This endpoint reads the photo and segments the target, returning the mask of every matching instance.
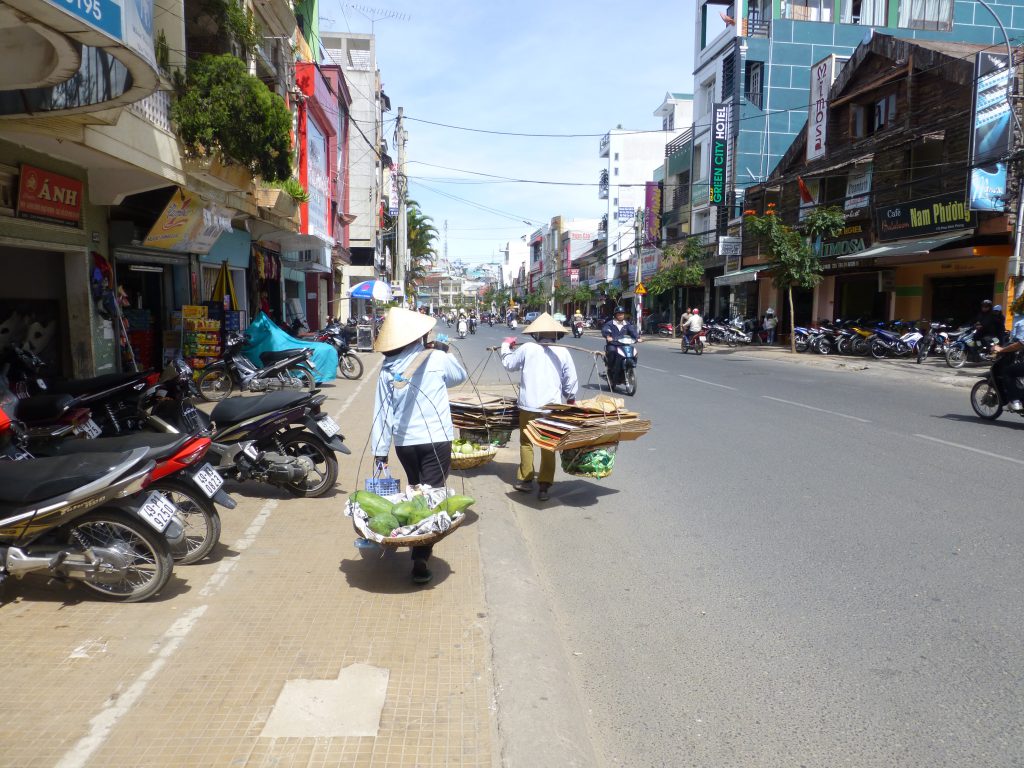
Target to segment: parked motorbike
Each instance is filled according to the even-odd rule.
[[[625,394],[634,395],[637,390],[636,368],[638,360],[638,354],[635,347],[637,342],[630,338],[624,337],[610,344],[615,350],[618,359],[616,364],[611,360],[606,360],[607,374],[604,374],[608,381],[610,390],[614,391],[616,387],[624,387]]]
[[[338,425],[330,416],[320,411],[326,396],[310,393],[275,392],[255,397],[236,397],[220,401],[209,415],[196,408],[191,398],[195,391],[190,366],[179,360],[168,367],[159,390],[154,394],[150,408],[150,424],[160,431],[207,435],[213,440],[209,455],[210,462],[224,478],[244,480],[251,479],[282,487],[297,497],[321,497],[333,489],[338,473],[338,462],[335,453],[350,454]]]
[[[363,365],[360,359],[352,350],[350,345],[349,336],[338,320],[332,319],[325,328],[315,333],[313,339],[318,342],[331,344],[338,353],[338,371],[345,378],[354,380],[360,378],[363,372]]]
[[[46,573],[60,582],[77,582],[108,599],[125,602],[143,601],[157,594],[168,582],[173,570],[172,547],[180,545],[184,533],[176,506],[158,491],[144,492],[145,479],[155,466],[144,447],[125,452],[70,455],[52,458],[0,461],[0,583],[11,575],[19,579],[30,573]],[[7,447],[19,439],[18,428],[6,411],[0,408],[0,446]]]
[[[991,345],[983,342],[977,338],[977,330],[970,330],[951,343],[946,352],[946,362],[949,367],[957,369],[962,368],[966,362],[980,363],[985,362],[991,362],[994,358],[990,351]]]
[[[657,335],[664,337],[671,337],[673,333],[673,325],[670,323],[658,323],[655,328]]]
[[[200,396],[209,401],[219,401],[229,396],[236,387],[243,391],[256,392],[289,389],[315,390],[316,385],[312,369],[317,368],[312,359],[312,348],[302,348],[262,352],[260,356],[263,367],[258,369],[242,352],[242,348],[252,341],[247,334],[230,333],[227,337],[221,358],[204,369],[198,380]]]

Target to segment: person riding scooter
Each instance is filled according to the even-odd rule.
[[[583,332],[585,325],[585,320],[580,310],[576,310],[573,316],[572,325],[573,334],[575,338],[579,338],[583,336]]]
[[[610,385],[618,382],[621,378],[621,374],[619,362],[619,357],[616,353],[615,346],[622,338],[630,338],[635,342],[639,340],[639,335],[635,327],[625,319],[625,309],[619,306],[614,309],[613,319],[608,321],[602,328],[602,335],[606,342],[606,349],[605,356]]]
[[[460,314],[457,323],[457,331],[459,339],[465,339],[469,329],[468,320],[464,314]]]
[[[686,322],[684,330],[684,339],[687,346],[689,345],[693,336],[700,333],[703,328],[703,321],[698,308],[693,308]]]

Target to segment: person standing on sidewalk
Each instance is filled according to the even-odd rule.
[[[444,344],[434,341],[429,348],[425,345],[426,334],[436,325],[436,319],[407,309],[397,307],[389,309],[374,346],[375,351],[384,353],[385,359],[377,386],[371,434],[371,444],[376,463],[387,465],[392,441],[409,485],[425,484],[437,488],[445,487],[451,464],[451,445],[454,435],[447,389],[466,381],[469,375]],[[426,584],[433,577],[427,565],[432,549],[429,545],[412,547],[413,582]]]
[[[567,329],[545,312],[524,329],[522,333],[532,335],[534,340],[514,350],[515,340],[510,338],[504,340],[501,347],[501,362],[508,371],[522,371],[519,397],[520,463],[514,488],[519,491],[530,492],[535,474],[533,445],[525,429],[529,422],[547,413],[545,406],[552,403],[575,402],[578,386],[577,374],[571,355],[567,349],[555,346],[556,342],[567,333]],[[549,499],[549,490],[554,481],[555,465],[555,452],[541,448],[538,490],[538,499],[542,501]]]
[[[767,335],[766,340],[766,345],[774,345],[775,341],[775,337],[778,321],[775,315],[774,309],[768,308],[766,312],[763,324],[764,329]]]

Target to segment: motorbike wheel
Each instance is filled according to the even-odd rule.
[[[949,348],[946,353],[946,362],[949,367],[956,369],[962,368],[966,361],[966,349],[962,346],[957,345]]]
[[[206,369],[199,376],[197,383],[201,398],[210,402],[220,401],[231,395],[234,387],[234,383],[228,370],[222,369]]]
[[[833,350],[832,343],[827,339],[822,338],[817,341],[814,346],[815,351],[822,355],[829,355]]]
[[[910,354],[913,350],[912,346],[901,340],[896,342],[894,350],[894,354],[899,357],[904,357]]]
[[[316,383],[314,375],[306,366],[296,365],[286,369],[284,375],[289,378],[298,380],[300,389],[307,390],[312,390],[316,388]]]
[[[852,342],[850,338],[843,336],[838,339],[836,347],[837,354],[847,355],[852,352]]]
[[[637,381],[635,368],[629,367],[624,372],[624,382],[625,394],[632,396],[636,394],[637,388]]]
[[[998,392],[989,380],[984,379],[977,382],[972,389],[970,398],[972,407],[976,414],[980,417],[987,420],[996,420],[1001,414],[1003,409]]]
[[[310,498],[323,496],[334,488],[338,474],[338,462],[333,451],[320,440],[305,430],[299,429],[288,432],[278,441],[281,452],[287,455],[308,457],[315,467],[303,481],[282,486],[295,496]]]
[[[702,355],[704,351],[704,342],[699,336],[694,343],[694,350],[696,355]]]
[[[363,372],[363,365],[360,359],[352,352],[339,356],[338,370],[344,378],[354,380],[360,378]]]
[[[923,363],[927,358],[931,341],[927,338],[922,338],[918,343],[917,347],[916,362],[919,364]]]
[[[684,337],[681,341],[681,352],[685,355],[688,351],[689,347],[685,338]]]
[[[807,338],[803,336],[799,336],[795,341],[795,348],[798,353],[803,353],[808,351],[809,345]]]
[[[882,359],[886,357],[887,351],[885,346],[881,342],[876,339],[871,342],[870,347],[870,354],[876,359]]]
[[[91,575],[81,581],[83,585],[108,599],[121,602],[138,602],[154,596],[165,586],[173,571],[173,561],[169,543],[163,535],[154,530],[143,521],[118,511],[93,511],[73,521],[69,528],[69,543],[74,545],[114,550],[120,569],[116,572]]]
[[[862,337],[858,337],[853,343],[852,350],[854,355],[866,356],[870,350],[870,346],[866,338]]]
[[[180,544],[171,546],[171,554],[176,564],[187,565],[200,561],[210,553],[219,540],[221,532],[221,520],[213,502],[204,496],[198,488],[190,487],[187,483],[174,479],[167,478],[154,482],[149,488],[160,492],[180,510],[179,518],[185,530],[184,540]]]

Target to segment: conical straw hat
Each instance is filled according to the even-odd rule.
[[[520,332],[524,334],[545,333],[553,333],[564,334],[568,333],[568,329],[562,325],[550,314],[546,312],[539,316],[528,326]]]
[[[388,310],[378,335],[374,343],[374,350],[380,352],[387,352],[399,349],[419,339],[428,333],[436,325],[436,319],[424,314],[399,307],[393,307]]]

